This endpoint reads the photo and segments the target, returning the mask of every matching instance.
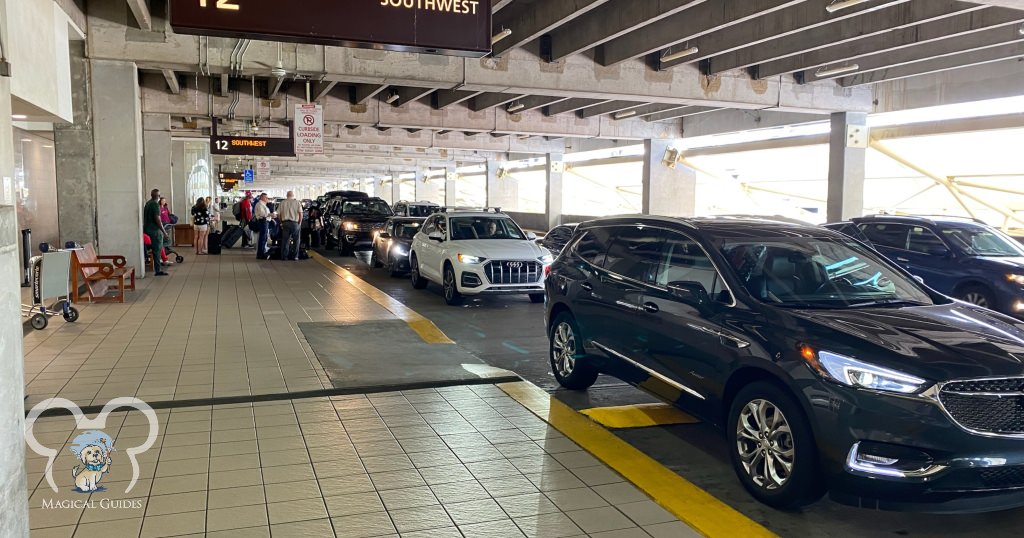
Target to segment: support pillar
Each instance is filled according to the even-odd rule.
[[[143,193],[142,169],[142,128],[137,68],[133,62],[102,60],[91,60],[92,97],[97,200],[107,209],[97,213],[98,251],[102,253],[121,254],[144,276],[145,263],[142,247],[142,206],[149,199],[148,192]]]
[[[13,188],[14,182],[14,149],[11,102],[11,78],[0,76],[0,371],[5,372],[0,379],[0,453],[5,454],[0,460],[0,476],[5,477],[6,484],[0,490],[0,536],[22,538],[29,538],[29,519],[25,464],[24,417],[24,374],[22,320],[20,315],[21,291],[19,285],[21,277],[18,242],[19,234]],[[5,43],[10,43],[6,29],[7,0],[0,0],[0,38]],[[31,65],[14,65],[11,70],[15,73],[20,69],[31,70]]]
[[[546,178],[545,211],[545,220],[547,227],[547,231],[561,224],[562,216],[563,188],[563,178],[565,166],[563,153],[550,153],[546,155]]]
[[[69,240],[83,244],[97,241],[96,219],[98,212],[97,204],[94,137],[91,90],[91,80],[89,74],[89,63],[85,56],[85,41],[71,41],[69,45],[73,124],[54,124],[54,139],[59,238],[61,246]]]
[[[666,152],[671,148],[671,140],[646,140],[642,184],[642,214],[682,217],[694,216],[696,211],[696,172],[688,167],[665,162]]]
[[[401,183],[400,174],[394,174],[391,178],[391,191],[392,205],[400,201],[401,201]]]
[[[841,112],[832,114],[829,153],[828,195],[827,202],[827,221],[837,222],[864,215],[864,188],[866,155],[869,139],[867,124],[867,113]]]
[[[454,162],[446,167],[444,179],[445,181],[445,191],[444,195],[445,201],[444,205],[451,207],[458,206],[458,191],[457,186],[458,176]]]
[[[184,218],[194,202],[176,203],[174,195],[172,168],[172,144],[170,128],[170,116],[165,114],[144,114],[143,119],[143,142],[144,182],[143,193],[147,195],[154,188],[160,189],[171,205],[171,211]]]
[[[500,185],[498,181],[498,162],[492,159],[488,159],[485,163],[485,207],[502,207],[500,200]]]

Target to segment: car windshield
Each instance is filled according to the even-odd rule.
[[[439,208],[436,206],[422,206],[410,205],[407,210],[408,216],[415,217],[427,217],[431,215],[436,212]]]
[[[1016,242],[1009,237],[994,229],[978,225],[959,225],[955,227],[945,227],[941,229],[943,236],[970,254],[976,256],[1007,257],[1024,257],[1024,249]]]
[[[379,200],[348,200],[343,203],[342,209],[342,213],[346,215],[390,215],[392,214],[386,202]]]
[[[843,239],[823,237],[750,240],[722,244],[721,252],[751,295],[764,302],[780,306],[812,308],[844,308],[901,304],[924,305],[934,304],[931,298],[920,286],[882,261],[879,257],[857,243]]]
[[[405,238],[412,239],[419,230],[422,224],[414,221],[409,223],[400,223],[395,226],[395,236],[399,238]]]
[[[521,240],[527,238],[513,220],[507,217],[474,216],[474,217],[467,216],[450,218],[451,228],[451,239],[455,240],[478,239],[512,239]]]

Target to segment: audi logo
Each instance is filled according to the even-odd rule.
[[[519,269],[523,267],[524,266],[524,262],[518,261],[514,261],[512,262],[508,262],[507,267],[511,269]]]

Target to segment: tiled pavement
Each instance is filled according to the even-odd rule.
[[[42,444],[62,447],[52,472],[60,492],[52,492],[44,478],[46,459],[29,451],[27,461],[32,537],[282,536],[521,537],[595,536],[613,538],[698,536],[649,498],[495,386],[479,385],[395,392],[157,410],[160,430],[155,446],[139,456],[141,478],[130,493],[123,493],[132,471],[124,450],[142,443],[149,429],[142,413],[111,413],[103,430],[116,441],[111,472],[104,477],[105,493],[75,493],[70,475],[76,461],[67,446],[76,433],[70,417],[40,418],[33,431]],[[166,280],[149,279],[129,304],[87,306],[78,325],[56,322],[48,330],[26,336],[27,379],[33,399],[58,394],[83,404],[134,394],[148,401],[305,390],[330,384],[295,324],[300,321],[392,319],[391,314],[316,263],[255,262],[245,253],[187,262]],[[238,313],[250,312],[242,324]]]

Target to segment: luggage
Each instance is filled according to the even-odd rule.
[[[222,241],[222,234],[219,232],[211,232],[208,237],[208,253],[211,255],[220,255],[222,251],[221,243]]]
[[[267,255],[267,259],[274,260],[281,260],[281,255],[282,253],[281,248],[278,244],[274,246],[268,246],[266,251]]]
[[[298,259],[300,260],[304,260],[309,259],[309,255],[307,249],[305,248],[300,248],[299,251]]]
[[[243,230],[240,226],[228,225],[226,231],[222,234],[221,241],[221,247],[230,249],[235,247],[235,246],[241,239],[243,234]]]

